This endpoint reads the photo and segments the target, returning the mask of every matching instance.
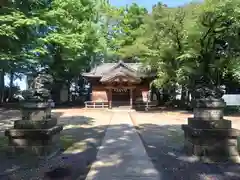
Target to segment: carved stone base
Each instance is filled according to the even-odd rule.
[[[58,142],[60,130],[61,132],[63,128],[61,125],[57,125],[49,129],[10,129],[5,132],[5,135],[8,136],[9,140],[9,146],[12,150],[12,152],[16,154],[26,152],[40,157],[45,156],[47,156],[57,150],[56,147],[57,140]]]
[[[23,101],[21,109],[22,108],[21,112],[22,114],[22,119],[25,120],[33,120],[31,121],[39,120],[43,120],[51,117],[51,106],[50,102],[24,102]]]
[[[200,99],[193,101],[193,103],[192,104],[194,108],[193,112],[194,116],[195,119],[204,120],[218,120],[223,119],[223,110],[226,104],[223,99]]]
[[[200,157],[203,161],[208,162],[221,162],[230,161],[236,163],[240,163],[240,159],[239,154],[237,147],[237,136],[239,136],[240,135],[240,131],[235,129],[206,129],[194,128],[189,125],[182,125],[182,129],[184,130],[185,140],[185,148],[186,152],[190,155],[194,155]],[[229,126],[226,120],[225,125]]]
[[[230,120],[220,119],[222,120],[199,120],[195,118],[188,118],[188,125],[193,128],[200,129],[230,129],[232,128],[232,124]]]
[[[33,121],[29,120],[18,120],[14,121],[14,129],[48,129],[54,127],[57,123],[57,118],[55,118],[51,117],[50,119],[42,120],[37,120]]]

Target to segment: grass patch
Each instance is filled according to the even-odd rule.
[[[240,137],[238,137],[238,149],[240,153]]]
[[[78,141],[71,135],[64,135],[60,137],[60,144],[63,149],[64,152],[67,153],[78,153],[83,151],[86,150],[87,146],[87,143],[83,141]]]
[[[72,147],[71,145],[68,149],[66,149],[65,153],[72,153],[70,154],[85,152],[83,151],[87,150],[88,147],[86,142],[77,142],[73,144],[72,143]]]
[[[8,146],[8,138],[6,137],[0,137],[0,152],[1,152],[5,151]]]
[[[75,138],[71,135],[62,135],[64,136],[60,136],[60,143],[61,147],[65,150],[64,151],[68,149],[70,147],[76,142]]]

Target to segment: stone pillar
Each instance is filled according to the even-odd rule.
[[[134,89],[130,88],[130,108],[133,108],[133,90]]]
[[[112,106],[112,88],[109,88],[109,107],[111,110]]]
[[[240,163],[240,159],[239,154],[237,147],[237,138],[240,134],[239,130],[232,129],[231,121],[223,119],[223,112],[225,105],[224,99],[197,99],[193,104],[194,112],[193,110],[194,118],[188,118],[188,125],[181,125],[184,132],[185,140],[185,149],[188,154],[198,156],[202,160],[207,162],[231,161],[235,163]]]

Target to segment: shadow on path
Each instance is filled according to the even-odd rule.
[[[77,179],[80,175],[84,176],[88,172],[89,166],[95,159],[97,151],[97,147],[101,144],[101,141],[104,136],[104,133],[107,126],[94,126],[95,119],[91,117],[82,116],[60,117],[63,113],[52,113],[56,116],[58,116],[58,120],[59,124],[64,124],[64,129],[60,135],[60,142],[55,143],[60,143],[61,149],[62,147],[61,153],[54,157],[49,160],[38,160],[37,158],[24,155],[15,157],[9,156],[6,154],[7,142],[6,137],[2,142],[0,149],[0,157],[1,161],[0,172],[9,172],[9,174],[0,175],[0,180],[18,180],[20,179],[25,180],[44,179],[43,177],[44,173],[58,167],[64,167],[70,169],[71,175],[71,179]]]
[[[142,124],[138,129],[141,138],[144,143],[146,149],[156,168],[160,172],[160,176],[162,180],[211,180],[240,180],[240,165],[232,164],[206,164],[199,162],[196,158],[192,157],[186,156],[183,150],[184,139],[184,135],[180,125],[162,125],[162,126],[154,124]]]
[[[32,164],[21,170],[4,177],[0,177],[1,180],[17,180],[21,179],[25,180],[44,179],[43,174],[56,168],[63,167],[70,170],[70,179],[73,180],[79,178],[78,180],[85,178],[92,164],[96,159],[97,152],[100,145],[105,134],[107,127],[114,129],[119,132],[121,132],[118,137],[108,139],[107,145],[114,147],[118,147],[124,146],[134,140],[129,138],[132,131],[129,132],[126,124],[110,125],[112,126],[104,125],[94,126],[94,121],[97,121],[91,117],[81,116],[74,116],[70,117],[59,117],[59,123],[64,124],[65,128],[61,133],[61,144],[64,149],[64,152],[47,161],[42,161]],[[240,166],[228,164],[223,165],[205,164],[198,162],[192,157],[186,157],[182,151],[184,138],[180,125],[167,125],[161,126],[154,124],[143,124],[137,129],[146,148],[147,152],[159,173],[162,180],[208,180],[212,179],[217,180],[236,180],[240,179]],[[105,162],[112,162],[110,163],[102,163],[101,165],[95,173],[97,174],[100,172],[111,173],[113,169],[121,171],[137,171],[138,166],[132,166],[133,164],[129,163],[126,155],[120,153],[114,148],[112,152],[106,155]],[[10,162],[9,159],[5,159],[5,161],[1,155],[1,169],[4,161],[12,163],[11,168],[14,168],[14,161]],[[145,171],[141,172],[147,176],[143,178],[138,177],[138,179],[147,179],[148,169]],[[135,160],[141,164],[141,157]]]

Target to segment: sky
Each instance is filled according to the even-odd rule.
[[[128,4],[137,3],[137,4],[146,8],[150,11],[153,5],[158,3],[159,2],[163,2],[161,3],[165,4],[170,7],[174,7],[183,5],[192,1],[193,0],[110,0],[110,3],[115,6],[124,6]],[[20,86],[21,91],[22,90],[26,89],[26,78],[21,79],[23,80],[16,80],[14,83],[19,86]],[[9,78],[7,77],[5,77],[5,83],[8,84],[9,84]]]
[[[141,6],[143,6],[149,10],[151,10],[152,6],[153,5],[159,3],[157,2],[162,2],[164,4],[168,5],[170,7],[174,7],[178,6],[183,5],[192,1],[193,0],[110,0],[110,3],[115,6],[124,6],[128,4],[136,3],[140,5]]]

